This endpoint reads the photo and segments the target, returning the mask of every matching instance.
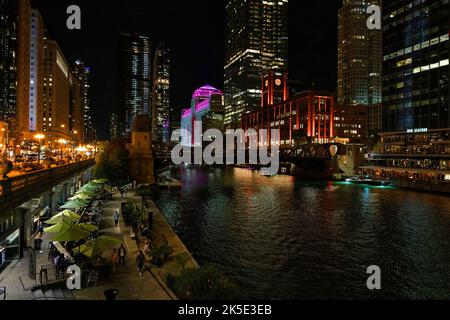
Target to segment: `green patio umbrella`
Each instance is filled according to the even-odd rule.
[[[62,231],[58,233],[51,237],[53,241],[65,242],[74,241],[85,239],[86,239],[92,234],[81,227],[77,225],[71,225],[69,228]]]
[[[90,200],[92,197],[91,196],[84,193],[79,193],[81,194],[78,194],[68,199],[70,200],[74,200],[78,199],[85,200]]]
[[[97,192],[93,190],[89,190],[85,189],[87,190],[80,189],[80,190],[76,192],[76,195],[81,195],[94,196],[96,193]]]
[[[66,203],[65,205],[61,206],[61,209],[76,209],[83,208],[88,206],[89,202],[84,200],[78,199],[74,200],[73,200]]]
[[[60,222],[52,226],[45,228],[44,231],[46,233],[56,234],[64,231],[71,228],[73,226],[73,222],[63,221]]]
[[[44,222],[47,224],[53,225],[57,224],[61,222],[68,222],[70,223],[78,221],[81,217],[77,214],[75,212],[68,210],[66,210],[54,216],[50,219]]]
[[[97,238],[89,241],[79,247],[75,250],[88,257],[93,257],[97,256],[101,254],[106,250],[116,247],[120,246],[123,242],[113,237],[105,236],[101,236]]]
[[[99,228],[96,226],[91,224],[85,223],[84,223],[77,225],[79,226],[86,230],[86,231],[91,232],[98,231]]]

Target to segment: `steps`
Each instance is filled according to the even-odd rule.
[[[33,300],[72,300],[74,299],[71,291],[70,291],[66,289],[37,289],[32,292]]]

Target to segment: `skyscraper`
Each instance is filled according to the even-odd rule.
[[[133,122],[137,115],[145,115],[150,116],[151,82],[150,49],[150,42],[149,38],[138,34],[130,34],[122,33],[119,37],[119,79],[120,97],[121,119],[124,136],[130,136],[133,126]]]
[[[85,140],[86,126],[88,123],[88,118],[90,114],[89,97],[88,95],[89,91],[89,79],[90,69],[81,61],[77,59],[73,67],[72,76],[72,86],[71,90],[72,94],[70,114],[70,126],[69,130],[75,140],[82,144]]]
[[[25,120],[24,124],[19,122],[20,128],[29,132],[31,137],[35,135],[38,132],[42,131],[42,119],[43,97],[43,78],[44,56],[44,25],[43,20],[38,10],[33,9],[31,13],[30,62],[30,93],[28,113],[28,117],[19,117]]]
[[[239,126],[241,115],[258,109],[261,104],[261,77],[269,71],[288,72],[288,0],[226,0],[225,46],[224,86],[225,102],[225,125],[232,127]]]
[[[371,30],[367,27],[367,21],[370,15],[367,13],[367,9],[371,4],[380,5],[380,0],[344,0],[342,8],[339,10],[338,43],[338,77],[337,100],[339,105],[344,106],[363,105],[368,107],[369,121],[369,135],[373,135],[381,131],[382,74],[382,30],[375,29]]]
[[[382,177],[405,179],[409,181],[426,181],[428,190],[435,190],[432,182],[450,181],[449,171],[450,137],[449,78],[450,45],[449,38],[449,26],[450,8],[448,0],[409,1],[405,0],[384,0],[383,13],[383,131],[381,135],[381,153],[371,155],[369,166],[363,167],[364,173]]]
[[[169,122],[170,108],[170,50],[163,42],[155,51],[153,62],[153,76],[152,81],[153,81],[152,104],[152,133],[153,141],[166,143],[170,142],[170,126]]]
[[[384,26],[383,37],[383,131],[388,132],[421,129],[437,129],[450,128],[449,89],[449,60],[450,56],[449,35],[449,1],[436,0],[420,1],[391,0],[384,2],[383,13]]]
[[[17,76],[17,39],[18,9],[18,0],[0,0],[0,121],[6,121],[16,115]]]
[[[46,136],[46,140],[50,145],[61,139],[69,140],[71,138],[69,130],[70,129],[69,120],[70,101],[72,76],[70,68],[56,41],[46,39],[44,45],[44,90],[43,119],[43,130]]]
[[[28,131],[30,116],[30,83],[31,79],[30,64],[31,34],[32,13],[30,0],[18,0],[18,14],[17,55],[17,98],[16,121],[17,125],[14,136],[18,142],[25,138],[24,133],[25,135]]]

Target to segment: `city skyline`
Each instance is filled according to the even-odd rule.
[[[450,71],[450,0],[354,0],[332,1],[260,0],[168,0],[164,1],[130,0],[113,5],[85,0],[0,0],[0,278],[0,296],[7,300],[161,300],[188,301],[177,315],[190,315],[189,300],[263,301],[265,309],[254,309],[260,315],[275,315],[275,300],[440,300],[450,296]],[[200,307],[197,312],[214,314],[214,308]]]
[[[200,0],[189,4],[181,1],[172,0],[172,5],[168,6],[159,3],[134,0],[125,7],[121,5],[103,8],[100,4],[83,1],[71,2],[64,0],[49,6],[43,0],[32,3],[42,12],[49,35],[56,39],[70,60],[82,59],[92,69],[91,84],[93,117],[101,139],[107,139],[109,135],[109,116],[113,113],[119,113],[116,63],[118,34],[122,32],[138,32],[150,37],[152,43],[157,44],[164,40],[171,49],[171,107],[176,115],[189,105],[190,93],[205,83],[209,83],[214,86],[223,90],[223,78],[224,56],[222,52],[224,45],[224,2]],[[290,79],[300,79],[303,88],[315,87],[333,91],[337,88],[334,79],[337,71],[336,53],[337,49],[337,11],[340,3],[330,5],[327,1],[319,1],[312,4],[305,4],[299,1],[289,1],[290,13],[297,18],[289,22],[289,30],[293,37],[306,39],[301,44],[294,42],[290,44],[290,50],[295,58],[290,64]],[[69,31],[65,26],[67,17],[65,10],[69,4],[78,4],[82,10],[82,31]],[[316,40],[320,37],[333,44],[333,50],[319,50],[319,54],[315,53],[322,45]],[[202,47],[196,44],[196,38],[192,34],[204,34],[203,39],[208,44]],[[308,13],[312,11],[323,13],[323,20],[318,22]],[[180,37],[179,24],[186,26],[182,32],[189,36]],[[332,72],[333,77],[324,76],[324,72]],[[323,12],[322,7],[326,4],[330,9]],[[109,114],[104,118],[104,109]],[[306,32],[310,27],[314,32]],[[305,61],[311,59],[312,64]]]

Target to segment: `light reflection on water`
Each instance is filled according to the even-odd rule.
[[[381,188],[340,183],[302,182],[288,176],[262,177],[256,172],[239,169],[182,169],[179,174],[183,184],[182,191],[162,192],[157,203],[171,224],[201,264],[213,263],[218,265],[253,298],[284,299],[336,298],[450,298],[450,197],[418,193],[386,187]],[[379,292],[369,292],[366,287],[366,267],[374,264],[380,266],[383,273],[382,284],[383,290]]]

